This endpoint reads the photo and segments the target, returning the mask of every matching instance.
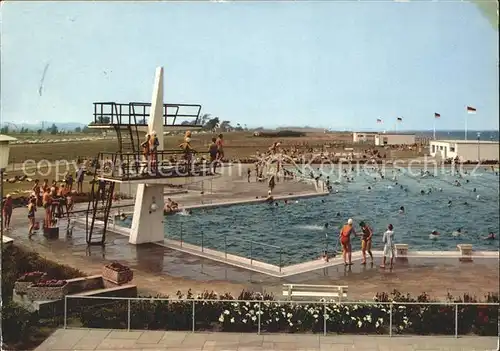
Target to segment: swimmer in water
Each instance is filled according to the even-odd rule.
[[[336,215],[338,217],[342,216],[341,215],[340,212],[337,212]]]
[[[404,206],[401,206],[399,210],[400,215],[401,214],[404,214],[405,213],[405,209]]]
[[[457,236],[461,236],[462,234],[462,228],[458,228],[456,231],[452,232],[452,236],[457,237]]]
[[[491,231],[485,239],[486,240],[495,240],[495,238],[496,238],[494,233],[492,232]]]
[[[424,189],[423,191],[422,189],[420,192],[421,195],[424,195],[425,193]]]
[[[367,190],[371,190],[371,186],[368,186]]]
[[[437,239],[439,236],[439,232],[435,230],[433,230],[429,236],[429,239]]]
[[[473,188],[473,192],[476,192],[476,188]]]
[[[452,203],[451,199],[450,201],[449,199],[447,206],[450,207],[451,207]]]
[[[325,223],[324,226],[325,229],[328,229],[329,227],[329,223]]]

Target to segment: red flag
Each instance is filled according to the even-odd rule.
[[[469,106],[467,106],[467,112],[470,114],[475,114],[476,112],[476,108]]]
[[[442,116],[438,113],[433,114],[435,115],[435,118],[439,118]]]
[[[377,119],[377,123],[382,123],[383,122],[382,119]]]

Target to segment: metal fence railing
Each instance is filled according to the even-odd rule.
[[[316,318],[322,320],[322,326],[314,331],[327,336],[330,321],[328,313],[332,314],[334,309],[344,308],[344,317],[359,308],[373,308],[367,311],[373,314],[380,312],[389,317],[387,328],[391,338],[400,321],[405,319],[406,307],[410,310],[409,314],[428,309],[435,308],[431,312],[436,313],[429,317],[433,319],[444,313],[453,314],[454,325],[447,325],[446,330],[452,331],[455,338],[459,338],[459,313],[464,313],[471,317],[470,310],[467,314],[466,308],[476,307],[473,313],[487,309],[492,317],[489,322],[496,323],[496,335],[500,336],[498,315],[500,304],[483,302],[408,302],[344,301],[340,302],[328,301],[295,301],[255,300],[184,298],[116,297],[66,295],[64,299],[64,328],[72,328],[68,324],[68,320],[72,317],[90,309],[95,309],[116,315],[120,314],[126,321],[121,321],[123,330],[137,329],[137,323],[132,324],[133,320],[137,315],[136,309],[144,308],[144,303],[150,303],[151,310],[147,310],[148,322],[154,321],[160,318],[167,319],[173,317],[159,313],[158,304],[182,305],[178,307],[171,307],[170,313],[175,314],[183,324],[185,329],[174,329],[195,332],[199,322],[207,322],[210,318],[215,319],[220,315],[227,315],[228,319],[242,313],[238,306],[249,306],[246,310],[253,309],[253,328],[246,329],[261,334],[262,329],[266,330],[266,325],[262,317],[267,311],[269,317],[271,308],[280,307],[279,314],[285,316],[283,308],[287,305],[296,308],[289,308],[288,318],[293,318],[291,314],[296,313],[300,319],[308,319],[303,314],[312,308],[317,312]],[[90,326],[92,327],[117,329],[108,323],[104,326]],[[469,325],[471,321],[463,321],[464,325]],[[300,305],[306,305],[301,309],[296,307]],[[170,325],[177,327],[177,321]],[[212,304],[220,304],[215,309]],[[133,304],[143,304],[137,307]]]

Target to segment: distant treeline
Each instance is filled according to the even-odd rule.
[[[294,137],[302,137],[306,136],[306,133],[302,132],[295,131],[289,130],[280,130],[282,131],[272,132],[264,132],[260,131],[254,133],[254,136],[261,137],[273,138]]]

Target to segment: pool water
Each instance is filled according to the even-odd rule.
[[[334,173],[329,173],[331,179],[342,179],[339,184],[334,184],[334,193],[327,196],[291,201],[286,204],[282,201],[278,202],[278,206],[266,204],[251,204],[205,209],[194,209],[191,215],[180,214],[165,216],[165,237],[190,243],[252,258],[277,265],[288,265],[318,258],[326,248],[339,251],[337,240],[339,230],[349,217],[354,219],[355,227],[359,232],[359,221],[364,220],[374,231],[373,246],[375,250],[382,250],[382,235],[389,223],[394,224],[395,242],[408,244],[411,250],[455,250],[458,243],[472,243],[475,250],[499,250],[499,239],[490,241],[482,239],[491,231],[498,235],[499,212],[498,193],[498,176],[490,171],[461,178],[462,187],[453,186],[455,178],[449,172],[431,177],[412,176],[397,172],[397,181],[392,180],[392,171],[386,171],[386,179],[381,179],[376,173],[356,175],[350,184]],[[435,229],[441,234],[438,240],[429,240],[429,234]],[[360,239],[353,239],[353,250],[360,250]],[[461,227],[463,235],[456,237],[451,234]],[[400,205],[405,207],[406,213],[399,214]],[[422,195],[420,191],[429,189],[433,192]],[[122,223],[130,228],[131,218]],[[326,229],[324,223],[330,223]],[[452,204],[447,206],[450,199]]]

